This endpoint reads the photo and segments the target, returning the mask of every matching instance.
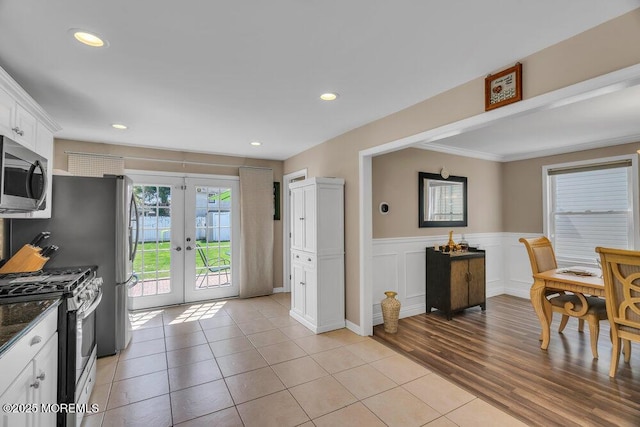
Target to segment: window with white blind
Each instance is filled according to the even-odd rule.
[[[579,265],[596,265],[595,247],[599,246],[630,249],[636,248],[638,240],[638,192],[637,155],[602,159],[595,161],[547,166],[543,168],[543,177],[546,181],[545,208],[545,232],[553,243],[558,264],[562,266]]]

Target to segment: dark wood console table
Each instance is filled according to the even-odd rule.
[[[426,247],[426,313],[430,313],[433,307],[445,312],[448,320],[451,320],[453,313],[474,306],[479,305],[484,312],[486,308],[485,254],[484,250],[470,250],[466,252],[456,252],[452,253],[437,251],[432,247]]]

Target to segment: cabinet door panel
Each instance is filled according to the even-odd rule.
[[[304,216],[305,220],[303,221],[304,233],[304,237],[303,250],[309,252],[315,252],[316,248],[316,229],[317,225],[316,212],[316,186],[308,186],[304,188]]]
[[[57,393],[58,343],[58,334],[56,333],[49,340],[45,346],[38,354],[34,360],[36,377],[39,381],[39,386],[35,391],[35,403],[53,404],[57,402]],[[37,412],[35,427],[46,427],[56,425],[56,413],[52,411],[48,412]]]
[[[33,387],[30,386],[34,383],[34,364],[32,360],[28,364],[2,396],[0,396],[0,401],[4,404],[20,404],[22,405],[33,404]],[[24,427],[34,427],[34,414],[23,411],[6,413],[4,411],[0,413],[1,427],[8,427],[19,426]]]
[[[455,310],[467,307],[468,305],[469,295],[467,278],[468,272],[468,262],[465,260],[460,260],[451,262],[451,310]]]
[[[305,280],[305,275],[304,266],[299,263],[292,262],[292,305],[291,309],[300,315],[304,315],[305,311],[305,301],[306,297]]]
[[[470,306],[484,303],[485,299],[485,262],[484,258],[473,258],[469,260],[469,272],[470,276],[469,287],[469,304]]]
[[[291,191],[291,216],[292,214],[291,223],[291,248],[299,250],[303,249],[304,237],[304,194],[302,189],[295,189]]]
[[[316,325],[318,317],[317,308],[317,297],[318,292],[317,287],[317,276],[315,270],[305,267],[305,318]]]
[[[15,123],[20,133],[15,133],[14,136],[15,140],[32,150],[36,150],[36,138],[37,120],[19,104],[16,106]]]
[[[15,112],[16,103],[14,99],[6,92],[0,88],[0,134],[12,137],[12,133],[13,119]]]

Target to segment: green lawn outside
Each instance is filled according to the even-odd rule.
[[[156,271],[158,278],[168,278],[170,275],[170,259],[172,252],[170,242],[147,242],[139,245],[134,261],[133,267],[140,280],[156,279]],[[221,260],[225,260],[230,263],[230,241],[218,242],[209,242],[210,247],[206,250],[206,241],[197,241],[198,245],[205,250],[206,257],[210,265],[224,264]],[[200,255],[196,251],[196,267],[204,268],[205,265]]]

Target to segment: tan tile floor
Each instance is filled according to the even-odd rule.
[[[368,337],[361,337],[345,329],[315,335],[288,316],[291,294],[275,294],[267,297],[201,303],[135,313],[133,338],[129,347],[118,355],[99,359],[97,379],[91,401],[99,405],[100,412],[84,418],[84,427],[139,426],[149,427],[178,426],[184,427],[207,426],[278,426],[403,426],[518,426],[524,424],[484,402],[450,382]]]

